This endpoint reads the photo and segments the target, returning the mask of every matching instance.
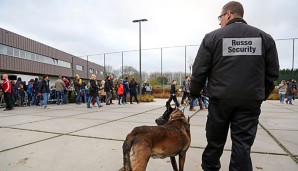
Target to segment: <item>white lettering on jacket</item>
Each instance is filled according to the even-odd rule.
[[[225,56],[232,56],[251,55],[261,55],[262,53],[262,39],[259,37],[255,37],[251,38],[223,38],[222,44],[223,43],[222,55]]]

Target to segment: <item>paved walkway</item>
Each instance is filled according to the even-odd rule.
[[[49,109],[45,110],[39,107],[19,107],[12,111],[5,112],[0,109],[0,171],[80,171],[84,170],[93,171],[118,171],[122,166],[122,143],[126,136],[134,127],[144,125],[155,125],[154,120],[164,112],[165,108],[165,100],[156,99],[156,102],[148,103],[105,106],[99,109],[97,108],[87,109],[85,105],[78,105],[72,104],[59,106],[50,104]],[[282,105],[277,101],[268,101],[263,103],[259,126],[257,136],[252,151],[252,157],[254,170],[267,171],[298,171],[298,104],[292,106],[286,105]],[[191,146],[187,153],[187,157],[185,165],[185,170],[190,171],[197,171],[201,170],[201,155],[206,144],[205,131],[204,131],[207,113],[207,111],[191,112],[186,109],[185,114],[191,117],[191,127],[192,141]],[[172,170],[169,158],[164,159],[150,159],[147,169],[149,171],[161,171]],[[221,161],[223,171],[227,171],[228,168],[231,144],[229,137]]]

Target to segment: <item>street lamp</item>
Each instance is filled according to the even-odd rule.
[[[140,99],[142,95],[142,88],[141,83],[142,85],[142,80],[141,65],[141,22],[149,21],[146,19],[140,19],[138,20],[134,20],[131,22],[135,23],[139,23],[139,62],[140,78],[140,82],[139,87]]]

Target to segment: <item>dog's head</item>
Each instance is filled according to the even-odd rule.
[[[190,118],[185,116],[183,112],[179,109],[175,108],[177,109],[174,109],[170,115],[168,120],[169,122],[175,120],[179,119],[181,120],[188,125],[189,125],[190,119]]]
[[[166,110],[163,114],[163,115],[156,119],[155,121],[157,125],[164,125],[169,119],[170,115],[174,110],[171,106],[169,102],[166,102]]]
[[[180,110],[176,108],[172,108],[169,102],[167,102],[166,105],[166,110],[162,116],[155,120],[155,121],[157,124],[158,125],[163,125],[169,121],[172,120],[180,118],[186,118],[181,110]],[[189,116],[185,121],[188,123],[189,123]]]
[[[163,115],[165,120],[167,120],[168,122],[171,113],[173,112],[175,108],[172,108],[169,102],[166,102],[166,110]]]

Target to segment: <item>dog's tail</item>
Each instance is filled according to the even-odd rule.
[[[131,171],[132,169],[131,167],[130,154],[133,142],[133,136],[130,134],[132,133],[128,134],[125,141],[124,142],[122,147],[123,151],[123,159],[124,167],[124,171]]]

